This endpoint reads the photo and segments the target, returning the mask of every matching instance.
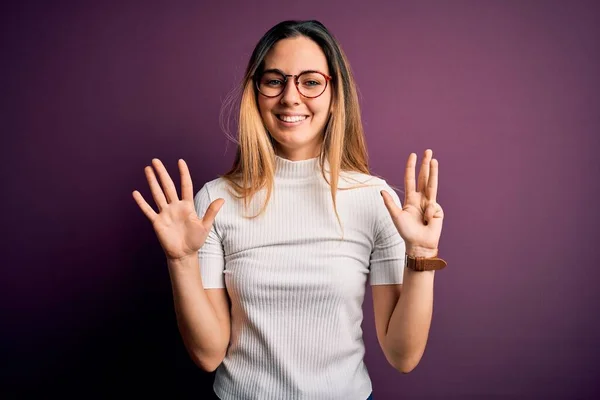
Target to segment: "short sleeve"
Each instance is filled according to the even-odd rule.
[[[205,289],[214,288],[225,288],[224,273],[223,275],[225,265],[223,248],[221,239],[215,227],[217,221],[215,221],[205,242],[198,252],[200,269],[203,286]],[[212,200],[206,183],[194,198],[195,209],[198,216],[202,218]]]
[[[381,196],[377,196],[382,200],[379,205],[379,216],[376,231],[373,249],[370,258],[370,272],[369,279],[370,285],[399,284],[403,282],[403,278],[405,257],[405,245],[404,241],[398,232]],[[402,207],[397,193],[386,183],[382,189],[386,191],[391,195],[398,206]]]

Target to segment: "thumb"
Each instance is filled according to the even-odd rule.
[[[381,189],[380,193],[382,196],[386,207],[391,216],[394,217],[398,214],[398,207],[394,201],[392,197],[387,191]]]
[[[443,211],[441,207],[438,203],[432,203],[427,206],[427,207],[424,214],[424,222],[426,225],[430,223],[436,218],[441,219],[439,218],[443,218]]]
[[[430,203],[427,207],[424,214],[424,221],[425,225],[428,225],[432,220],[436,211],[435,205],[434,203]]]
[[[207,209],[202,219],[203,224],[208,228],[211,227],[214,222],[215,218],[225,201],[224,199],[218,198],[211,203]]]

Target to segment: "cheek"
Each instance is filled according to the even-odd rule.
[[[317,116],[321,119],[323,118],[327,118],[330,112],[331,108],[331,98],[325,98],[319,102],[315,104],[311,111]]]
[[[264,116],[267,110],[267,109],[266,105],[264,101],[260,96],[257,100],[258,109],[261,116]]]
[[[322,108],[324,113],[328,114],[331,112],[333,105],[333,99],[331,90],[327,90],[327,92],[322,96],[327,96],[323,98]]]
[[[260,114],[264,117],[268,117],[272,110],[276,104],[276,99],[273,99],[267,98],[263,96],[258,96],[257,99],[257,103]]]

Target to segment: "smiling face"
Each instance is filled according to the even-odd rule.
[[[329,116],[332,97],[331,83],[327,84],[325,91],[317,98],[306,98],[299,93],[294,82],[294,78],[289,77],[281,95],[274,97],[266,97],[258,93],[258,107],[265,126],[275,141],[275,150],[277,155],[295,161],[313,158],[319,155],[325,127]],[[326,75],[330,75],[326,57],[319,45],[307,37],[300,36],[280,40],[270,49],[264,60],[264,71],[271,70],[278,70],[287,75],[297,75],[304,71],[319,71]],[[317,82],[307,81],[305,87],[314,86]],[[278,84],[273,79],[270,84]]]

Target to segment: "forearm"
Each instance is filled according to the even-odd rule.
[[[197,364],[204,369],[209,370],[214,369],[214,364],[219,364],[228,343],[223,343],[223,338],[227,336],[221,333],[220,324],[215,311],[203,288],[198,257],[192,257],[183,261],[176,261],[168,260],[168,267],[171,280],[176,317],[179,330],[187,350]]]
[[[386,347],[389,357],[396,368],[402,372],[410,372],[419,362],[424,352],[428,337],[432,318],[433,306],[433,291],[435,271],[427,271],[417,272],[405,267],[402,293],[391,316],[386,336]],[[406,250],[408,254],[428,257],[433,255],[410,250]]]

